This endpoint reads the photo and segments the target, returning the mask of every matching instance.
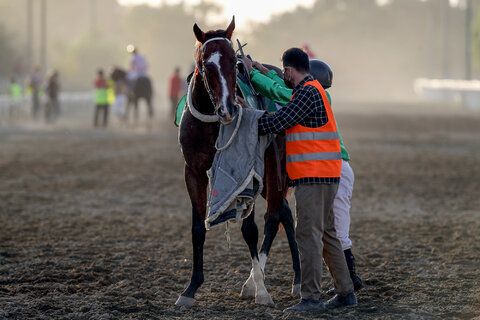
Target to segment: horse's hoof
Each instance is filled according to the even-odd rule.
[[[255,290],[254,286],[253,288],[244,284],[242,287],[241,294],[240,292],[240,297],[244,299],[249,298],[255,297]]]
[[[293,284],[292,287],[292,289],[291,293],[292,297],[296,297],[300,295],[300,284]]]
[[[195,299],[193,298],[188,297],[180,295],[175,304],[177,306],[181,306],[190,307],[194,306],[195,302]]]
[[[274,304],[273,300],[269,294],[261,296],[256,296],[255,299],[255,303],[263,305],[272,306],[274,306]]]

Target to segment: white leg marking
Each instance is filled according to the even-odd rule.
[[[271,297],[267,291],[265,286],[264,283],[264,274],[259,262],[257,258],[254,258],[252,261],[253,269],[252,267],[253,273],[253,278],[255,283],[256,289],[255,302],[259,304],[268,305],[274,305],[274,303]]]
[[[246,282],[243,284],[241,292],[240,297],[243,298],[255,297],[255,294],[256,288],[253,277],[253,268],[252,268],[249,276]]]
[[[195,300],[196,299],[183,296],[180,295],[175,304],[177,306],[181,306],[190,307],[194,306],[195,302]]]
[[[268,257],[267,256],[265,253],[261,253],[260,255],[259,253],[259,263],[262,271],[264,274],[266,262]]]

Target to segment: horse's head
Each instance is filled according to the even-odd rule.
[[[220,121],[225,124],[232,121],[237,111],[235,102],[236,72],[236,59],[235,52],[231,43],[231,37],[235,27],[234,17],[226,30],[209,31],[205,33],[195,24],[193,28],[194,33],[199,43],[197,58],[197,69],[201,72],[205,87],[215,108],[215,113],[220,117]]]

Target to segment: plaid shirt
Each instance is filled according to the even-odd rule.
[[[320,92],[313,86],[309,85],[304,87],[303,85],[309,81],[314,81],[313,77],[309,75],[302,80],[293,90],[294,98],[278,111],[272,114],[264,114],[258,121],[258,126],[259,134],[278,133],[289,129],[298,124],[307,127],[316,128],[324,125],[328,122],[328,118],[324,104],[322,100]],[[339,178],[306,177],[291,181],[291,185],[295,186],[299,184],[319,183],[328,184],[339,183]]]

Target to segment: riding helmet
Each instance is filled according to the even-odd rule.
[[[135,53],[137,50],[135,46],[135,45],[132,44],[128,44],[126,48],[128,53]]]
[[[324,62],[320,60],[316,59],[310,59],[310,74],[315,78],[313,79],[318,80],[324,89],[331,87],[333,78],[333,72],[329,66]]]

